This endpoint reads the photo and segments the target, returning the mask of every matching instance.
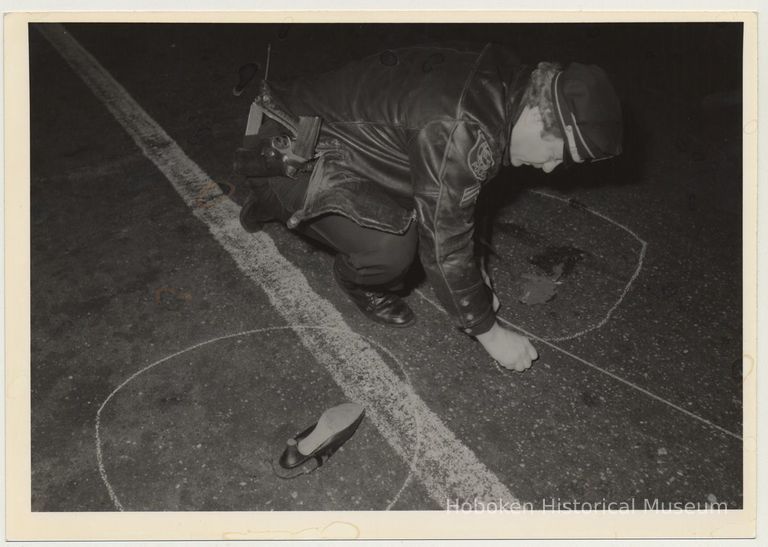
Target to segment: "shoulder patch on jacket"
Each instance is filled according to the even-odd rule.
[[[490,146],[484,134],[479,131],[477,140],[468,153],[467,162],[470,169],[473,175],[477,180],[482,181],[486,179],[488,171],[494,166],[494,161]]]

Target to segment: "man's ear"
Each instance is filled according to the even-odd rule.
[[[530,120],[534,122],[539,122],[543,120],[540,109],[537,105],[533,107],[527,107],[527,114]]]

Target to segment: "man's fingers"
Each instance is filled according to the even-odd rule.
[[[517,372],[523,372],[528,369],[532,366],[531,360],[525,357],[521,357],[520,359],[511,364],[506,364],[502,362],[498,361],[496,362],[505,368],[513,370]]]
[[[522,357],[515,361],[506,363],[502,361],[495,361],[503,367],[507,369],[516,371],[521,372],[525,370],[530,367],[530,361]]]
[[[516,371],[521,372],[522,372],[528,369],[531,365],[531,361],[525,358],[520,358],[522,359],[518,360],[514,367]]]
[[[531,367],[532,363],[531,359],[530,359],[525,355],[521,355],[515,363],[514,363],[513,367],[516,371],[521,372],[526,370]]]
[[[500,332],[506,336],[502,338],[503,344],[499,347],[493,346],[486,348],[494,359],[503,367],[509,369],[519,372],[523,372],[532,366],[532,361],[538,359],[538,353],[531,343],[529,339],[525,337],[507,330],[503,330]]]

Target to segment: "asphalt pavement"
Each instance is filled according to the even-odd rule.
[[[67,25],[68,30],[232,201],[242,200],[242,183],[231,171],[232,154],[241,139],[253,87],[237,98],[231,92],[240,65],[262,61],[267,42],[273,45],[271,72],[277,79],[333,67],[350,58],[389,47],[450,37],[498,39],[528,45],[527,54],[599,62],[615,77],[628,111],[627,154],[619,160],[548,176],[526,168],[504,170],[493,187],[496,209],[490,266],[502,303],[501,318],[533,336],[541,359],[523,375],[501,369],[437,307],[430,288],[415,268],[408,300],[419,318],[414,328],[394,330],[368,322],[333,284],[330,255],[275,223],[263,229],[288,267],[303,272],[312,294],[331,303],[352,331],[376,349],[386,367],[429,414],[426,426],[406,406],[393,434],[377,416],[378,393],[370,394],[370,414],[352,439],[320,470],[289,480],[277,477],[272,466],[287,438],[313,422],[324,409],[349,399],[347,390],[278,307],[267,285],[248,277],[232,253],[216,238],[111,113],[41,34],[30,28],[32,163],[32,507],[34,511],[440,509],[446,469],[428,470],[426,450],[439,448],[430,431],[442,431],[517,499],[542,509],[542,500],[644,501],[742,504],[741,378],[741,160],[739,111],[729,100],[740,84],[738,71],[676,64],[689,48],[720,45],[712,64],[736,50],[738,34],[707,24],[687,33],[661,25],[627,30],[594,25],[516,29],[437,26],[351,26]],[[550,291],[541,303],[524,303],[535,280]],[[414,441],[411,451],[392,441],[393,435]]]

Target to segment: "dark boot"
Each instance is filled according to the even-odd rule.
[[[249,193],[245,200],[241,209],[239,218],[242,226],[247,232],[256,232],[260,230],[265,222],[276,220],[281,220],[284,215],[283,208],[279,200],[272,190],[269,184],[269,179],[265,178],[253,178],[248,181]]]
[[[350,282],[344,279],[342,274],[339,270],[339,259],[334,262],[333,272],[336,282],[348,296],[369,319],[392,327],[407,327],[414,323],[415,315],[406,302],[398,296],[390,292],[375,290],[371,287],[367,288]]]

